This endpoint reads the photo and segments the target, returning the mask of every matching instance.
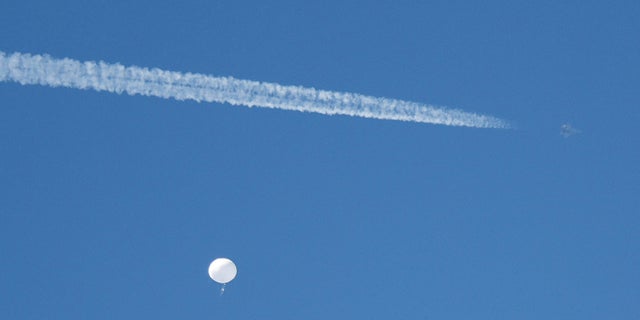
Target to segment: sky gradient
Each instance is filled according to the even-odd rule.
[[[297,1],[184,1],[172,4],[149,1],[8,1],[0,11],[0,51],[32,53],[225,76],[442,105],[507,119],[518,126],[512,130],[480,129],[324,115],[9,83],[0,83],[0,313],[2,319],[488,319],[640,319],[640,168],[639,99],[640,67],[640,3],[633,1],[489,1],[471,4],[467,1],[328,1],[308,4]],[[219,288],[207,275],[208,264],[216,257],[232,258],[239,272],[220,298]],[[560,126],[568,122],[581,132],[564,138]]]

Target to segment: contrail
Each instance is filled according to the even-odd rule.
[[[0,81],[13,81],[24,85],[31,84],[102,91],[176,99],[223,103],[253,107],[260,107],[318,113],[328,115],[345,115],[369,118],[484,128],[510,128],[509,122],[494,117],[414,102],[349,93],[320,90],[298,86],[287,86],[279,84],[236,79],[231,77],[221,77],[144,68],[135,66],[126,67],[122,65],[91,61],[83,62],[66,58],[58,59],[45,55],[34,55],[22,53],[6,54],[0,50]]]

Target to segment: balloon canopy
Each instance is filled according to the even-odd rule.
[[[213,261],[210,265],[208,271],[209,275],[211,279],[219,283],[224,284],[228,283],[236,277],[237,271],[236,265],[230,259],[224,258],[218,258]]]

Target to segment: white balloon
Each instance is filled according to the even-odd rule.
[[[230,259],[224,258],[218,258],[213,261],[210,265],[208,271],[209,275],[211,279],[221,284],[225,284],[231,281],[236,277],[237,273],[237,269],[235,264]]]

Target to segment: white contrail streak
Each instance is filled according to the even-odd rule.
[[[286,86],[278,84],[236,79],[231,77],[218,77],[199,74],[176,72],[145,68],[100,62],[83,62],[66,58],[58,59],[45,55],[35,55],[20,53],[6,54],[0,50],[0,81],[13,81],[24,85],[36,84],[54,87],[64,87],[121,93],[187,100],[223,103],[253,107],[261,107],[319,113],[327,115],[345,115],[379,119],[408,121],[446,125],[485,128],[510,128],[506,121],[493,117],[402,100],[374,97],[351,93],[327,91],[297,86]]]

